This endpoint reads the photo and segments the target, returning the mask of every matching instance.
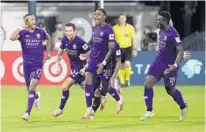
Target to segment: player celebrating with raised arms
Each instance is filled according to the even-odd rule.
[[[187,109],[187,105],[184,100],[181,93],[176,87],[176,82],[178,70],[178,66],[181,60],[184,56],[184,52],[180,38],[178,33],[175,28],[170,26],[169,22],[171,18],[170,13],[166,11],[162,11],[158,16],[157,21],[157,23],[160,29],[160,46],[159,53],[155,60],[149,69],[147,79],[146,78],[144,93],[145,103],[147,107],[147,111],[144,114],[140,119],[140,120],[144,120],[150,117],[154,116],[153,107],[153,87],[162,77],[164,80],[165,88],[168,94],[173,97],[174,101],[179,105],[180,109],[180,120],[182,120],[186,115]]]
[[[85,92],[85,96],[86,100],[87,108],[86,112],[83,118],[87,117],[94,114],[94,110],[92,108],[92,103],[93,93],[94,88],[98,87],[100,86],[94,86],[92,81],[93,81],[95,77],[99,82],[95,84],[99,85],[101,80],[101,85],[102,83],[104,90],[103,88],[104,93],[107,93],[109,87],[109,83],[111,75],[111,58],[114,47],[114,40],[115,42],[114,33],[112,27],[105,23],[106,16],[106,12],[104,9],[100,8],[95,11],[94,17],[95,25],[93,28],[93,35],[91,52],[90,57],[88,63],[88,68],[86,69],[85,80],[86,78]],[[102,95],[105,96],[107,95]]]
[[[76,26],[72,23],[68,23],[70,24],[66,24],[65,31],[65,35],[62,39],[59,51],[57,57],[56,63],[58,64],[62,55],[64,50],[66,50],[68,54],[69,60],[70,58],[71,70],[71,74],[67,80],[66,79],[62,85],[62,96],[60,105],[58,109],[52,113],[52,116],[56,117],[64,112],[63,111],[63,110],[68,98],[69,98],[69,90],[72,86],[73,84],[78,83],[84,90],[85,82],[84,83],[85,78],[83,74],[81,73],[85,71],[86,60],[82,60],[80,59],[80,55],[82,55],[87,58],[90,52],[89,53],[90,48],[86,42],[78,36],[76,34]]]
[[[36,92],[36,88],[40,79],[43,65],[44,52],[43,47],[43,42],[46,38],[48,41],[47,40],[48,44],[46,45],[49,46],[50,41],[50,37],[44,30],[37,28],[36,27],[36,20],[34,15],[30,14],[26,14],[23,18],[24,19],[24,23],[22,27],[15,30],[10,37],[10,40],[15,41],[15,40],[19,40],[21,44],[23,57],[23,69],[26,86],[29,92],[27,109],[25,113],[22,118],[25,120],[29,119],[32,108],[34,101],[37,108],[40,109],[40,94]],[[47,46],[47,58],[48,60],[50,58],[49,49]]]

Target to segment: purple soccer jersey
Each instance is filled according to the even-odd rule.
[[[46,38],[46,33],[44,30],[37,28],[35,28],[34,32],[29,32],[26,30],[24,30],[20,31],[19,36],[19,40],[21,44],[22,50],[23,61],[24,71],[24,75],[27,88],[28,87],[29,87],[31,79],[33,79],[31,78],[40,79],[41,75],[42,68],[43,64],[44,53],[43,46],[43,42]]]
[[[167,31],[160,30],[160,36],[159,38],[160,42],[160,46],[159,53],[155,60],[151,66],[148,72],[148,75],[152,75],[158,79],[159,80],[163,77],[165,85],[168,86],[172,87],[176,85],[176,79],[178,71],[178,68],[170,73],[166,75],[164,75],[164,70],[169,67],[168,66],[170,63],[170,65],[174,64],[175,60],[176,60],[177,54],[176,46],[181,45],[181,41],[178,33],[174,27],[170,27]]]
[[[103,61],[106,56],[107,52],[108,54],[109,48],[108,43],[110,42],[114,42],[115,40],[114,36],[114,32],[111,26],[110,26],[106,24],[105,26],[101,28],[97,26],[94,26],[93,29],[93,33],[92,46],[90,58],[88,64],[88,66],[87,71],[92,72],[90,73],[96,74],[97,69],[97,65]],[[99,75],[103,77],[104,78],[109,78],[111,75],[111,63],[107,63],[107,64],[104,69],[101,75]]]
[[[112,57],[112,74],[114,72],[116,65],[116,60],[117,58],[121,58],[121,52],[119,44],[115,41],[115,45]]]
[[[80,54],[84,54],[88,52],[90,49],[90,48],[86,42],[81,38],[79,36],[75,36],[75,38],[74,39],[70,41],[67,37],[68,36],[64,36],[62,39],[62,42],[60,46],[61,49],[65,49],[68,53],[68,56],[70,60],[71,68],[72,73],[71,73],[70,77],[75,80],[76,83],[82,83],[84,81],[85,77],[81,75],[80,76],[80,71],[84,66],[86,64],[86,60],[82,60],[79,58]]]

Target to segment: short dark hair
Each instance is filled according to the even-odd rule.
[[[98,8],[96,11],[98,10],[102,12],[106,17],[107,15],[106,11],[102,8]]]
[[[163,17],[164,17],[164,20],[165,18],[168,23],[169,24],[171,17],[170,13],[167,11],[163,11],[158,14]]]
[[[60,24],[64,24],[60,21],[59,20],[56,24],[56,25]]]
[[[69,23],[64,26],[71,27],[72,27],[75,32],[76,28],[76,25],[72,23]]]
[[[127,17],[128,16],[124,13],[120,13],[118,17],[123,16]]]
[[[27,13],[29,14],[24,15],[23,19],[24,19],[28,16],[32,16],[34,14]]]

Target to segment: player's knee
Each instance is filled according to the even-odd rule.
[[[176,88],[174,87],[165,86],[165,88],[168,94],[171,95],[175,92]]]
[[[92,73],[88,72],[86,72],[85,76],[85,80],[86,84],[92,84]]]
[[[125,61],[125,67],[131,67],[131,62],[129,61]]]
[[[99,89],[97,88],[94,94],[95,97],[101,97],[101,93]]]
[[[39,81],[38,79],[32,79],[30,85],[29,89],[31,90],[35,90]]]
[[[124,69],[125,68],[125,64],[123,62],[120,66],[120,69]]]

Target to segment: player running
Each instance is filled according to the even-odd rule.
[[[144,94],[145,102],[147,109],[147,110],[140,119],[140,120],[144,120],[150,117],[153,117],[155,114],[153,110],[153,86],[163,78],[164,80],[165,88],[168,94],[173,97],[174,101],[179,105],[180,109],[180,120],[181,120],[186,116],[187,110],[187,105],[184,100],[181,93],[175,86],[176,86],[176,82],[178,70],[178,66],[182,58],[183,58],[184,52],[180,38],[178,33],[174,27],[169,26],[169,22],[171,18],[171,17],[170,13],[166,11],[162,11],[158,16],[157,21],[157,23],[160,29],[160,48],[159,53],[155,60],[152,64],[148,72],[148,73],[145,84]]]
[[[108,91],[108,92],[117,102],[117,114],[119,114],[123,109],[123,101],[118,91],[115,87],[115,81],[118,74],[119,69],[121,64],[121,53],[119,45],[116,41],[115,44],[115,48],[113,49],[112,60],[112,76],[110,82],[110,87]],[[107,98],[104,96],[102,96],[102,92],[103,87],[101,85],[100,88],[96,88],[94,95],[94,99],[93,102],[92,107],[95,113],[101,104],[100,110],[102,110],[104,109],[104,105],[106,101]],[[88,120],[94,118],[94,115],[89,115],[91,116],[87,117]],[[94,85],[95,87],[95,84]]]
[[[99,85],[101,80],[101,82],[103,86],[103,97],[104,95],[105,97],[109,87],[109,83],[111,75],[111,56],[113,51],[115,38],[114,37],[114,33],[112,27],[105,23],[106,16],[106,12],[104,9],[100,8],[95,11],[94,17],[95,25],[93,28],[93,34],[92,45],[91,54],[88,63],[88,67],[86,70],[85,78],[86,80],[85,91],[85,95],[87,107],[87,109],[83,118],[94,114],[94,110],[92,108],[92,103],[93,91],[94,87],[100,87],[98,86],[93,86],[92,84],[93,78],[96,78],[99,82],[95,84]]]
[[[86,42],[78,36],[76,34],[76,26],[72,23],[68,23],[70,24],[66,24],[65,31],[65,35],[62,39],[56,62],[58,66],[58,62],[59,63],[64,50],[66,50],[68,54],[69,60],[70,58],[71,70],[72,72],[68,79],[64,81],[64,82],[62,85],[62,93],[61,102],[59,108],[52,113],[52,117],[56,117],[63,113],[63,110],[68,98],[69,98],[69,90],[72,86],[73,84],[77,83],[84,89],[85,84],[84,79],[85,81],[85,76],[81,73],[84,71],[85,71],[86,60],[81,60],[80,57],[81,53],[82,55],[87,57],[89,53],[90,48]]]
[[[26,14],[23,18],[24,19],[24,23],[21,28],[16,29],[12,34],[10,37],[11,42],[12,41],[19,40],[21,44],[22,49],[23,65],[24,79],[25,77],[26,86],[29,92],[28,93],[28,100],[27,109],[25,113],[22,118],[25,120],[29,119],[34,101],[37,108],[38,109],[40,109],[40,93],[36,92],[36,88],[40,79],[43,65],[44,52],[43,47],[43,41],[47,39],[47,47],[50,42],[50,37],[44,30],[37,28],[36,27],[36,20],[34,15],[30,14]],[[48,47],[47,49],[47,59],[49,59],[50,58],[49,49]]]

